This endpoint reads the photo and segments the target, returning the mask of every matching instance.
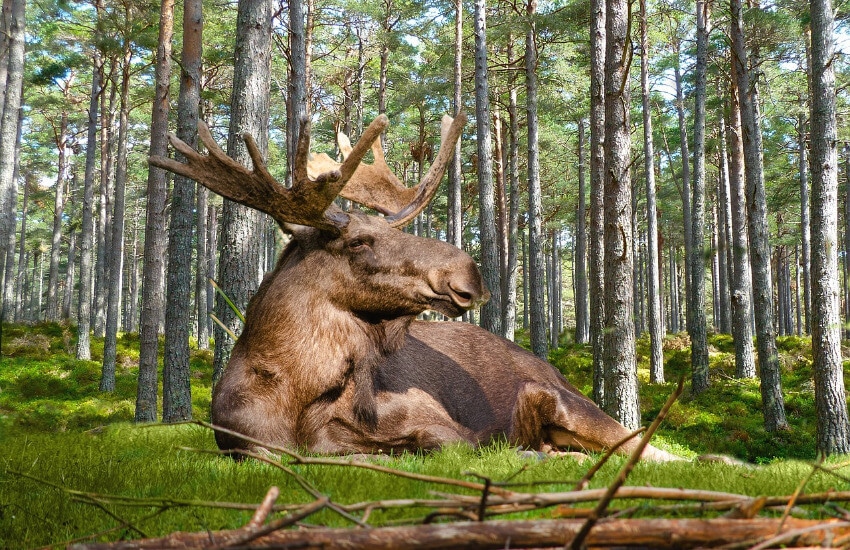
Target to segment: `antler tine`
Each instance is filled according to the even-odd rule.
[[[416,189],[415,199],[397,213],[387,216],[387,222],[394,227],[400,227],[405,225],[417,216],[427,205],[433,197],[439,187],[444,172],[454,153],[455,144],[459,138],[466,121],[466,115],[461,111],[454,119],[444,114],[441,127],[441,145],[437,156],[426,175],[422,178]]]
[[[311,226],[325,229],[336,230],[346,221],[326,212],[337,193],[330,194],[324,188],[326,183],[339,180],[341,173],[337,170],[326,171],[311,185],[307,185],[306,162],[301,163],[304,177],[299,180],[300,184],[297,188],[287,189],[270,175],[254,139],[249,135],[243,136],[253,164],[253,171],[247,168],[224,153],[213,138],[207,126],[202,120],[198,122],[199,137],[210,153],[202,155],[174,135],[169,133],[169,139],[173,147],[185,156],[186,162],[182,163],[172,159],[155,156],[149,158],[150,164],[184,176],[194,180],[226,198],[270,215],[281,225],[288,223]],[[299,155],[304,145],[309,149],[309,127],[299,141]],[[307,153],[301,155],[306,159]]]
[[[377,141],[380,135],[387,127],[389,123],[386,115],[382,114],[375,118],[371,123],[351,150],[346,156],[340,169],[342,176],[341,182],[348,182],[361,164],[362,159],[366,153]]]

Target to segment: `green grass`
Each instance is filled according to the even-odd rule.
[[[138,357],[138,339],[131,334],[120,338],[116,392],[98,393],[102,341],[93,343],[94,362],[73,360],[73,328],[53,324],[34,327],[4,326],[0,382],[0,548],[28,548],[57,543],[115,528],[122,520],[132,524],[98,537],[101,541],[164,535],[177,530],[198,531],[241,527],[250,519],[250,512],[182,505],[180,501],[259,502],[271,484],[281,488],[279,503],[306,503],[312,499],[291,477],[268,465],[251,460],[241,462],[179,448],[216,449],[211,432],[197,425],[141,426],[132,425]],[[765,465],[754,469],[710,463],[638,464],[627,484],[694,488],[759,495],[790,495],[811,469],[804,460],[814,459],[814,417],[810,345],[807,339],[779,339],[790,430],[779,434],[766,434],[761,423],[758,382],[732,380],[731,342],[724,335],[711,338],[711,389],[699,396],[684,394],[657,436],[656,445],[689,458],[705,452],[729,454]],[[523,470],[513,481],[549,481],[553,483],[519,490],[566,491],[589,467],[570,459],[524,461],[506,444],[494,444],[477,450],[459,444],[428,455],[405,455],[390,459],[389,465],[409,471],[445,477],[472,479],[469,471],[502,481]],[[452,491],[456,489],[350,468],[300,465],[294,469],[324,494],[341,503],[407,498],[434,498],[430,491]],[[587,347],[570,345],[552,353],[551,359],[583,392],[591,391],[590,354]],[[192,350],[192,387],[195,418],[209,417],[211,353]],[[647,423],[656,415],[675,384],[648,385],[647,340],[641,339],[638,346],[643,417]],[[671,337],[666,344],[668,380],[688,373],[689,349],[681,337]],[[160,501],[137,507],[106,504],[102,510],[63,489]],[[807,483],[806,492],[850,489],[850,484],[819,472]],[[369,523],[383,523],[425,515],[425,509],[374,512]],[[593,480],[592,487],[608,486],[625,460],[617,456]],[[328,511],[309,518],[309,522],[346,527],[350,522]],[[547,516],[546,511],[512,517]],[[171,499],[174,505],[162,507],[161,499]],[[617,507],[639,504],[617,502]]]

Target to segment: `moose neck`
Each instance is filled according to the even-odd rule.
[[[304,246],[294,238],[284,251],[274,272],[267,276],[249,307],[245,330],[240,340],[251,341],[251,347],[245,346],[246,352],[277,357],[275,363],[281,369],[304,375],[314,382],[336,380],[341,376],[348,377],[363,364],[370,370],[380,362],[381,358],[395,351],[402,345],[413,315],[387,318],[356,312],[349,308],[338,297],[340,289],[336,288],[333,271],[339,260],[320,247]]]

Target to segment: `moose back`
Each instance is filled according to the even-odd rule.
[[[303,120],[290,189],[272,179],[251,136],[244,136],[254,169],[248,169],[225,155],[202,122],[198,134],[210,153],[203,156],[172,135],[171,143],[186,159],[185,163],[153,156],[149,163],[193,179],[222,196],[270,214],[292,238],[248,306],[245,326],[213,395],[212,422],[273,446],[295,447],[322,453],[384,453],[433,449],[462,440],[478,446],[499,437],[530,450],[600,450],[612,446],[630,433],[571,385],[555,368],[507,340],[467,323],[416,321],[416,315],[431,309],[453,318],[485,302],[490,295],[472,258],[448,243],[407,234],[399,230],[425,208],[437,189],[466,119],[461,113],[455,120],[444,116],[441,147],[429,171],[415,187],[407,188],[388,170],[378,138],[388,124],[385,116],[377,117],[353,147],[344,135],[337,136],[344,162],[309,153],[309,124]],[[231,435],[217,433],[217,443],[223,450],[258,449],[256,445]],[[382,215],[343,211],[333,203],[337,195],[361,204]],[[649,445],[643,456],[657,461],[677,458]],[[371,165],[361,161],[370,147],[375,160]],[[632,439],[620,449],[627,453],[638,443]]]

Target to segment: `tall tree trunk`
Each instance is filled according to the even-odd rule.
[[[719,278],[718,285],[718,327],[720,332],[724,334],[731,334],[730,284],[731,276],[731,257],[730,242],[731,238],[730,219],[731,212],[729,200],[728,171],[728,164],[725,156],[726,148],[721,136],[721,144],[720,171],[717,183],[717,190],[716,219],[717,251]],[[722,111],[718,118],[723,119]]]
[[[517,88],[515,80],[516,74],[512,73],[510,83],[508,112],[510,127],[510,134],[508,156],[508,168],[510,183],[509,197],[510,207],[508,223],[508,242],[507,269],[505,285],[508,290],[503,304],[504,316],[504,336],[510,340],[514,340],[516,324],[517,306],[518,249],[519,245],[518,237],[519,214],[520,210],[519,191],[518,143],[519,135],[519,125],[517,113]],[[513,48],[511,39],[507,48],[509,60],[513,58]]]
[[[233,90],[231,98],[231,117],[228,138],[227,155],[239,162],[250,166],[250,158],[241,136],[245,132],[254,137],[261,154],[266,157],[268,137],[272,4],[271,0],[241,0],[238,6]],[[225,199],[221,217],[218,279],[220,288],[243,313],[246,309],[249,299],[257,290],[259,283],[259,259],[265,217],[258,212]],[[215,328],[214,382],[219,379],[229,359],[233,344],[221,328]],[[239,320],[222,298],[217,296],[215,311],[218,318],[238,335],[241,331]]]
[[[463,250],[462,238],[463,234],[462,219],[462,200],[461,196],[462,174],[461,143],[458,139],[455,144],[454,153],[449,169],[448,226],[448,232],[449,242],[458,248]],[[463,8],[462,0],[455,0],[455,9],[454,80],[453,84],[454,90],[452,105],[453,115],[457,116],[462,108],[463,77],[462,68],[463,38],[463,24],[462,20]]]
[[[20,111],[22,96],[22,85],[24,72],[25,24],[25,0],[11,0],[11,6],[7,13],[8,45],[7,69],[5,83],[5,95],[0,118],[0,275],[3,279],[3,283],[0,287],[4,294],[0,319],[10,319],[14,305],[14,298],[8,274],[12,266],[8,265],[11,251],[15,250],[17,197],[17,183],[14,176],[18,157],[16,150],[20,124]]]
[[[306,41],[304,10],[303,2],[289,2],[289,38],[290,58],[287,100],[288,105],[287,120],[287,150],[288,172],[287,178],[291,180],[298,140],[300,120],[307,114],[306,101],[306,80],[307,76]]]
[[[817,447],[819,452],[827,454],[850,452],[850,437],[842,362],[837,263],[837,202],[838,182],[837,171],[835,90],[833,28],[833,9],[831,0],[810,0],[812,53],[811,58],[811,91],[812,217],[812,284],[813,304],[812,343],[817,421]]]
[[[798,161],[800,184],[801,239],[802,257],[802,283],[804,300],[805,322],[805,334],[811,334],[811,299],[811,278],[810,274],[811,256],[811,241],[809,199],[808,165],[806,139],[806,123],[802,113],[798,119]]]
[[[165,336],[163,362],[163,422],[185,421],[192,418],[191,375],[189,362],[190,308],[186,307],[191,298],[192,274],[191,270],[193,215],[195,199],[195,182],[181,176],[175,176],[171,204],[171,219],[169,229],[167,287],[165,317]],[[201,0],[188,0],[184,2],[183,23],[183,50],[181,54],[181,76],[178,103],[178,137],[192,147],[196,149],[200,99],[200,84],[202,68],[202,37],[203,25]]]
[[[102,59],[98,50],[94,52],[92,79],[88,114],[84,186],[82,210],[82,223],[80,241],[80,288],[78,312],[78,321],[76,359],[91,360],[90,341],[92,289],[92,251],[94,243],[94,184],[97,147],[97,130],[99,99],[101,93]]]
[[[17,267],[16,288],[14,308],[14,321],[19,322],[23,320],[26,279],[27,275],[26,270],[27,259],[26,242],[27,221],[29,212],[29,192],[31,187],[31,183],[25,179],[24,186],[24,192],[22,210],[22,219],[21,223],[19,245]]]
[[[126,193],[128,144],[127,135],[128,130],[130,105],[129,97],[132,51],[129,36],[124,36],[123,59],[121,75],[118,146],[116,163],[114,211],[112,218],[112,232],[109,259],[109,276],[106,323],[100,391],[110,392],[115,390],[115,376],[117,352],[117,337],[122,285],[122,270],[124,243],[125,191]],[[125,8],[125,28],[129,30],[130,12],[131,8],[128,4]]]
[[[682,80],[680,64],[681,60],[680,42],[678,37],[674,37],[674,76],[676,92],[676,99],[680,136],[680,145],[682,168],[682,187],[683,219],[684,229],[683,233],[685,253],[685,275],[684,279],[685,287],[686,329],[690,335],[691,327],[691,268],[690,261],[694,241],[692,232],[693,232],[690,166],[690,157],[688,141],[688,135],[682,86]]]
[[[135,422],[155,422],[157,418],[158,376],[158,335],[164,308],[164,263],[166,247],[166,201],[168,176],[165,170],[149,165],[147,185],[147,202],[145,232],[142,306],[140,320],[140,347],[139,370],[135,415]],[[170,107],[170,87],[174,0],[162,0],[160,11],[159,30],[155,76],[155,97],[152,112],[150,156],[168,156],[167,130]],[[178,260],[173,256],[169,256],[171,262]]]
[[[590,333],[589,328],[588,293],[587,254],[587,245],[588,239],[587,232],[586,177],[586,156],[585,121],[582,117],[578,122],[578,202],[576,214],[577,221],[575,255],[574,263],[575,267],[575,313],[576,327],[574,336],[576,343],[584,344],[589,342]]]
[[[527,148],[528,156],[528,217],[529,239],[529,272],[531,343],[532,351],[539,357],[545,360],[548,356],[548,346],[546,330],[545,299],[545,271],[544,256],[545,238],[542,227],[542,205],[538,142],[537,83],[537,52],[535,19],[536,15],[536,0],[529,0],[526,6],[529,27],[526,33],[525,53],[526,107],[528,138]]]
[[[68,114],[67,110],[63,110],[60,116],[60,122],[55,134],[55,141],[58,153],[57,166],[57,178],[55,187],[53,223],[48,278],[46,319],[50,321],[59,321],[59,266],[62,246],[63,222],[63,217],[65,205],[65,193],[68,180],[69,161],[67,152]],[[67,88],[64,95],[67,100],[69,90]]]
[[[491,300],[481,308],[481,326],[494,334],[502,335],[501,310],[501,278],[495,215],[495,199],[491,148],[489,87],[488,80],[486,29],[486,7],[485,0],[476,0],[474,17],[475,23],[475,94],[477,137],[479,208],[479,223],[481,254],[481,270],[485,285],[491,292]]]
[[[207,293],[211,290],[208,283],[207,264],[207,226],[208,190],[199,183],[196,188],[196,244],[195,299],[197,322],[197,337],[199,349],[209,349],[209,311],[207,307]]]
[[[733,51],[733,69],[736,75],[740,92],[739,103],[742,121],[748,219],[748,230],[751,254],[750,258],[752,271],[755,321],[761,380],[761,389],[766,431],[787,429],[781,385],[779,364],[775,338],[770,267],[770,257],[765,194],[760,123],[758,85],[749,70],[749,59],[744,40],[741,0],[730,0],[731,32]],[[753,51],[753,66],[757,66],[758,54]]]
[[[591,107],[590,120],[590,215],[589,242],[589,324],[593,361],[593,400],[602,408],[605,404],[605,383],[604,342],[605,310],[604,277],[604,223],[605,145],[605,88],[606,24],[606,0],[591,0],[591,26],[590,33],[591,53],[590,100]]]
[[[650,383],[664,383],[663,330],[661,319],[661,304],[659,284],[660,260],[658,246],[658,224],[656,200],[656,187],[654,165],[654,148],[652,128],[649,80],[649,62],[646,0],[640,0],[641,74],[641,90],[643,114],[644,154],[644,165],[646,181],[646,192],[648,272],[647,278],[650,344]]]
[[[75,226],[72,224],[69,228],[68,241],[67,266],[65,277],[65,292],[63,296],[61,318],[64,321],[70,321],[73,301],[74,287],[74,283],[76,275],[77,249],[77,232]]]
[[[94,308],[93,315],[94,335],[104,336],[106,321],[106,304],[108,293],[109,268],[108,255],[112,231],[112,218],[111,214],[114,194],[113,179],[115,165],[114,152],[114,131],[115,105],[117,92],[116,73],[118,62],[116,57],[111,57],[110,62],[110,71],[107,79],[109,86],[109,95],[101,94],[101,161],[99,199],[99,214],[97,230],[97,257],[95,275]]]
[[[605,318],[604,341],[605,377],[605,411],[630,430],[637,429],[641,423],[638,396],[634,325],[632,320],[633,300],[631,202],[631,144],[629,114],[630,97],[628,84],[629,46],[629,6],[627,0],[606,0],[605,118],[605,198],[604,209],[605,231]]]
[[[496,234],[499,258],[500,288],[502,308],[499,313],[501,317],[500,322],[503,328],[501,336],[506,336],[504,332],[506,311],[504,307],[508,300],[507,271],[508,233],[508,205],[506,193],[506,185],[504,125],[500,110],[497,105],[493,112],[494,147],[493,151],[496,216]]]
[[[728,142],[729,158],[729,190],[731,213],[733,272],[731,293],[732,331],[735,350],[736,378],[752,378],[756,376],[756,366],[752,340],[752,323],[751,284],[745,189],[744,158],[737,79],[733,71],[730,86],[731,109],[729,113],[730,123],[727,133],[724,121],[721,119],[721,133],[725,133]]]
[[[705,121],[706,79],[710,9],[706,0],[696,0],[697,30],[697,56],[695,73],[694,138],[694,162],[692,207],[691,211],[692,221],[692,248],[689,260],[691,267],[691,335],[692,392],[696,394],[700,393],[709,387],[709,373],[708,350],[705,308],[705,253],[704,240],[705,210]]]

